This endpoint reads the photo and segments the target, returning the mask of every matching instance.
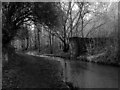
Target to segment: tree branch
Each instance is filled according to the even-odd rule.
[[[94,27],[92,27],[86,35],[87,38],[89,34],[94,31],[98,28],[105,24],[105,22],[95,27],[95,25],[94,23]]]

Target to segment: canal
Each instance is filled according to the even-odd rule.
[[[62,64],[64,67],[64,78],[65,82],[69,82],[73,84],[74,87],[83,88],[118,88],[118,67],[106,65],[102,65],[94,63],[80,61],[76,61],[64,60],[63,62],[62,60]]]

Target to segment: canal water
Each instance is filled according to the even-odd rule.
[[[61,62],[64,67],[64,78],[65,82],[73,83],[71,84],[75,87],[82,88],[118,88],[118,67],[115,67],[107,65],[102,65],[94,63],[80,61],[79,59],[78,61],[72,60],[73,61],[67,60],[62,61],[64,60],[61,61]]]

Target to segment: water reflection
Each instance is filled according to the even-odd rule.
[[[85,62],[79,61],[74,61],[66,60],[68,61],[64,61],[64,72],[65,80],[66,82],[70,82],[73,83],[73,86],[81,88],[117,88],[118,86],[118,68],[116,67],[101,65],[96,64],[92,63]]]

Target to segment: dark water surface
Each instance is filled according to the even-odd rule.
[[[62,60],[62,62],[64,66],[64,71],[65,81],[68,82],[72,83],[73,85],[73,86],[81,88],[118,88],[118,67],[115,67],[107,65],[102,65],[88,62],[78,61],[70,61],[67,60],[63,62]]]

